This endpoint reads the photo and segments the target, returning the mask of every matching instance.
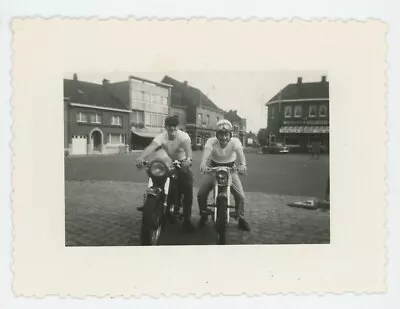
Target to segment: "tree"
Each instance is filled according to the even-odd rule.
[[[257,135],[257,138],[260,145],[263,146],[267,145],[268,141],[268,137],[267,130],[265,129],[260,129]]]

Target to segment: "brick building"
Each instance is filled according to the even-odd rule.
[[[130,76],[129,80],[110,84],[110,88],[115,95],[124,103],[127,109],[131,110],[130,119],[130,142],[133,149],[143,149],[151,142],[154,137],[164,131],[164,123],[165,119],[170,113],[170,100],[171,86],[164,83],[157,82],[134,76]]]
[[[289,84],[266,103],[267,113],[267,133],[269,137],[269,142],[283,142],[289,145],[294,145],[301,149],[306,150],[313,140],[317,140],[321,142],[324,147],[329,148],[329,83],[324,75],[319,82],[310,82],[304,83],[300,76],[296,83]]]
[[[117,153],[127,150],[127,137],[129,134],[129,118],[130,112],[121,101],[112,94],[108,88],[108,81],[104,79],[103,84],[90,83],[78,80],[78,76],[75,73],[73,79],[64,79],[64,148],[70,155],[100,154]]]
[[[191,138],[193,147],[204,146],[208,138],[215,135],[216,124],[219,119],[223,119],[225,112],[216,105],[204,94],[198,89],[189,85],[187,81],[180,82],[166,75],[162,80],[162,82],[173,86],[171,90],[171,105],[174,106],[174,110],[182,109],[186,109],[186,131]]]

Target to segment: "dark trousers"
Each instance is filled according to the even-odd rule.
[[[174,201],[171,199],[175,198],[174,204],[178,201],[177,197],[183,196],[183,214],[185,219],[189,219],[191,218],[193,198],[193,174],[190,168],[186,169],[177,169],[177,176],[178,176],[176,180],[174,180],[174,184],[171,183],[170,189],[170,193],[168,197],[168,201],[170,202]]]

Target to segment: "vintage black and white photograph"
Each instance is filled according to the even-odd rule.
[[[366,22],[226,20],[123,20],[22,18],[13,23],[13,143],[13,255],[14,289],[19,295],[33,296],[55,295],[77,297],[137,297],[242,295],[247,296],[284,293],[372,293],[384,290],[386,257],[385,176],[385,117],[386,65],[385,26],[377,21]]]
[[[64,113],[65,195],[65,246],[156,246],[179,245],[330,244],[330,184],[329,75],[327,71],[222,72],[215,71],[191,72],[69,72],[64,74],[63,85]]]

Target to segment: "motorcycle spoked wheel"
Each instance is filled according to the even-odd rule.
[[[158,245],[161,232],[163,225],[163,208],[155,196],[148,196],[145,203],[143,211],[141,231],[140,238],[140,244],[144,246],[153,246]]]
[[[217,199],[217,207],[216,212],[217,210],[216,230],[217,244],[220,245],[225,245],[226,243],[226,239],[227,217],[227,211],[228,205],[226,197],[222,197]]]

